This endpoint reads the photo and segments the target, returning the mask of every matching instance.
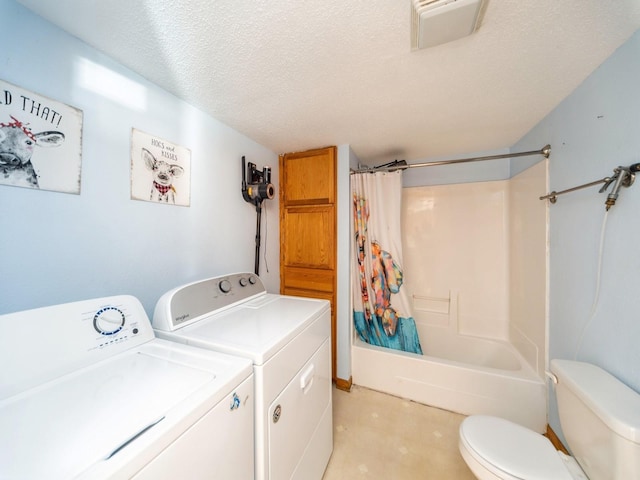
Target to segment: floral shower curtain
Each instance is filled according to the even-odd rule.
[[[351,256],[353,262],[352,291],[353,317],[357,334],[363,341],[375,345],[422,354],[421,348],[414,320],[411,315],[409,301],[403,288],[401,223],[402,171],[390,172],[360,173],[351,175],[351,191],[353,203],[354,231]]]

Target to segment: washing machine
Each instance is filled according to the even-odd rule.
[[[333,448],[332,423],[330,314],[329,301],[267,293],[261,279],[252,273],[236,273],[202,280],[178,287],[164,294],[157,303],[152,321],[157,336],[184,344],[222,352],[252,360],[255,385],[255,479],[260,480],[321,480]]]
[[[13,480],[124,479],[149,480],[168,479],[254,479],[253,431],[253,375],[251,362],[243,358],[195,348],[156,338],[149,319],[136,297],[123,295],[63,304],[0,316],[0,478]]]

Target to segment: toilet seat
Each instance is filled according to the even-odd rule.
[[[522,426],[501,418],[479,415],[473,415],[465,419],[460,426],[460,450],[468,465],[477,476],[481,472],[476,471],[479,467],[487,474],[478,478],[509,480],[574,480],[575,478],[569,471],[557,451],[547,438]]]

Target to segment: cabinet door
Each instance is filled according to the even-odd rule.
[[[333,270],[335,263],[335,250],[336,246],[335,233],[335,213],[333,205],[309,206],[285,207],[284,216],[284,222],[281,226],[281,253],[284,267],[301,267]]]
[[[334,146],[329,148],[286,154],[281,157],[281,167],[280,172],[282,176],[280,186],[284,206],[298,205],[335,204],[336,191],[336,174],[335,170],[336,158],[336,150]],[[285,168],[282,170],[283,162]]]
[[[336,321],[336,307],[335,303],[337,238],[336,233],[336,147],[280,155],[280,257],[281,293],[316,298],[325,298],[331,300],[332,362],[333,377],[335,378],[336,354],[335,329]]]

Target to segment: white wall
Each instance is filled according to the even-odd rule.
[[[0,0],[0,76],[3,80],[80,109],[84,111],[81,194],[74,195],[0,185],[0,280],[0,314],[52,304],[123,293],[139,297],[150,315],[160,294],[175,286],[197,279],[239,271],[253,271],[257,212],[241,196],[241,159],[243,155],[260,167],[270,164],[274,183],[278,178],[277,155],[171,95],[11,1]],[[191,149],[191,207],[180,207],[130,200],[130,132],[133,127]],[[261,275],[270,291],[279,291],[279,221],[277,200],[264,202],[262,243],[268,253],[260,259]],[[142,91],[134,100],[123,104],[117,98],[123,87],[117,85],[109,91],[107,81],[113,75]],[[80,75],[88,65],[91,72],[88,84]]]
[[[590,314],[598,278],[598,254],[605,207],[606,194],[599,194],[596,186],[558,197],[557,203],[549,208],[550,224],[549,358],[578,359],[588,361],[603,367],[634,389],[640,392],[640,328],[639,313],[640,257],[637,253],[640,240],[640,187],[637,183],[628,189],[622,189],[618,202],[610,211],[607,221],[602,265],[600,293],[594,317]],[[610,176],[615,167],[640,162],[640,61],[640,31],[608,59],[568,97],[519,142],[513,146],[514,150],[529,149],[548,142],[553,148],[549,162],[550,190],[561,190]],[[554,393],[551,391],[550,422],[555,432],[560,432]],[[584,331],[584,338],[578,351],[580,337]]]

